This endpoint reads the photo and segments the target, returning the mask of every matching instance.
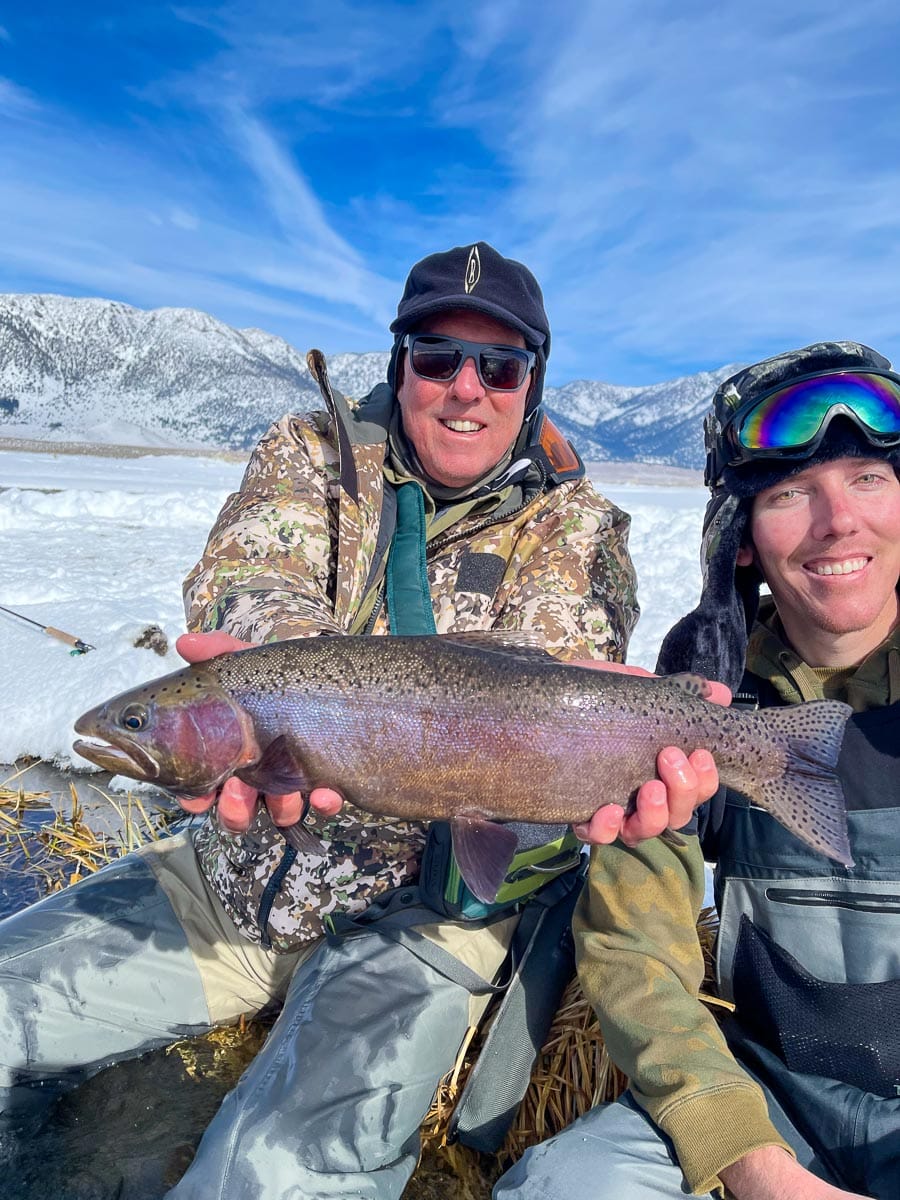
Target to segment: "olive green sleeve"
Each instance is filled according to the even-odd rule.
[[[771,1143],[787,1147],[769,1120],[764,1093],[735,1061],[709,1009],[697,998],[704,976],[704,962],[696,927],[704,892],[704,866],[698,838],[685,835],[683,847],[676,848],[654,837],[632,850],[619,843],[593,848],[589,876],[574,922],[579,975],[587,999],[595,1010],[612,1060],[628,1077],[634,1098],[671,1140],[688,1184],[695,1194],[720,1186],[719,1172],[751,1150]]]

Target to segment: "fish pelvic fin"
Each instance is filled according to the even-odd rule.
[[[287,844],[303,855],[313,854],[320,855],[325,852],[325,845],[321,837],[314,831],[306,827],[302,819],[291,825],[278,827]]]
[[[484,903],[492,903],[505,879],[510,863],[516,852],[518,844],[517,836],[512,830],[473,813],[460,813],[450,820],[453,850],[460,874],[470,891]]]
[[[854,865],[849,843],[845,796],[836,769],[847,720],[852,712],[851,706],[835,701],[812,701],[807,703],[763,710],[748,716],[757,726],[757,735],[783,748],[786,755],[784,772],[779,777],[762,782],[751,798],[811,848],[849,868]]]

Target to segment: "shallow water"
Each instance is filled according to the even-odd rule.
[[[137,803],[150,815],[160,810],[171,812],[174,802],[162,793],[147,788],[134,793],[109,792],[111,776],[105,772],[78,772],[64,771],[44,761],[22,761],[12,764],[0,764],[0,788],[7,792],[22,792],[35,800],[21,815],[21,837],[10,837],[7,823],[0,824],[0,834],[5,834],[0,861],[0,918],[7,916],[34,902],[47,893],[50,875],[61,883],[68,882],[77,865],[49,852],[36,837],[38,831],[59,816],[69,819],[76,804],[82,810],[84,823],[99,836],[118,841],[127,836],[126,827],[129,823],[146,837],[148,831]],[[7,804],[2,811],[11,816],[11,807]]]

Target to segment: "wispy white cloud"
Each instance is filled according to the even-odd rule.
[[[244,155],[262,185],[270,208],[277,219],[286,244],[294,249],[293,286],[299,290],[332,301],[348,303],[375,319],[387,323],[390,300],[394,298],[396,285],[379,277],[366,267],[362,254],[332,228],[324,213],[322,204],[297,166],[261,121],[236,108],[229,108],[223,115]],[[277,270],[267,269],[264,278],[281,286],[288,285],[287,271],[282,267]]]
[[[787,11],[775,4],[672,7],[647,1],[617,8],[590,5],[542,42],[543,69],[530,58],[522,74],[530,83],[516,103],[522,119],[503,124],[500,108],[480,114],[505,159],[517,169],[503,208],[545,283],[556,329],[555,366],[584,359],[587,339],[594,336],[597,375],[645,360],[692,365],[749,357],[796,338],[849,332],[899,345],[890,314],[900,210],[895,202],[898,94],[886,56],[877,53],[900,24],[892,5],[873,1],[856,6],[802,2]]]
[[[84,161],[84,155],[58,147],[52,170],[41,179],[41,167],[47,160],[37,139],[29,156],[21,152],[8,155],[0,181],[0,225],[5,232],[0,247],[0,279],[29,278],[28,289],[102,295],[148,307],[179,306],[203,308],[233,324],[261,326],[279,332],[301,348],[316,342],[334,350],[354,347],[383,348],[387,341],[383,326],[370,320],[343,296],[340,303],[324,303],[322,294],[331,284],[318,281],[299,251],[278,238],[229,224],[226,213],[208,208],[202,220],[194,218],[175,173],[168,175],[141,162],[126,146],[103,147],[96,161]]]
[[[36,99],[29,91],[7,78],[0,77],[0,113],[12,115],[23,115],[36,110],[39,106]]]
[[[900,124],[892,55],[900,20],[891,0],[758,0],[752,7],[738,0],[631,0],[608,4],[572,0],[561,17],[545,0],[363,5],[347,0],[312,6],[253,0],[175,8],[175,19],[203,48],[129,87],[130,117],[113,128],[61,109],[15,82],[0,80],[0,112],[17,118],[4,127],[0,206],[8,266],[24,277],[77,289],[100,288],[140,303],[188,303],[334,349],[381,346],[405,270],[423,252],[484,237],[533,266],[543,284],[554,327],[553,376],[594,375],[632,383],[762,354],[795,341],[849,334],[900,351],[894,329]]]

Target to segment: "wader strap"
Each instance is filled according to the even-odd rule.
[[[426,536],[423,492],[415,482],[409,482],[396,488],[397,522],[388,560],[386,587],[388,616],[392,633],[398,635],[418,635],[435,634],[436,630],[426,566]]]
[[[331,943],[369,932],[374,932],[402,946],[441,975],[476,995],[502,993],[507,983],[493,984],[416,930],[415,926],[434,924],[436,913],[421,903],[417,886],[390,889],[380,896],[363,912],[356,916],[334,913],[325,918],[326,935]]]
[[[477,1150],[492,1153],[499,1150],[529,1084],[534,1063],[544,1043],[564,989],[575,972],[574,947],[571,932],[571,917],[585,879],[586,861],[542,890],[525,906],[514,940],[514,971],[453,1114],[448,1132],[448,1142],[458,1141]]]

